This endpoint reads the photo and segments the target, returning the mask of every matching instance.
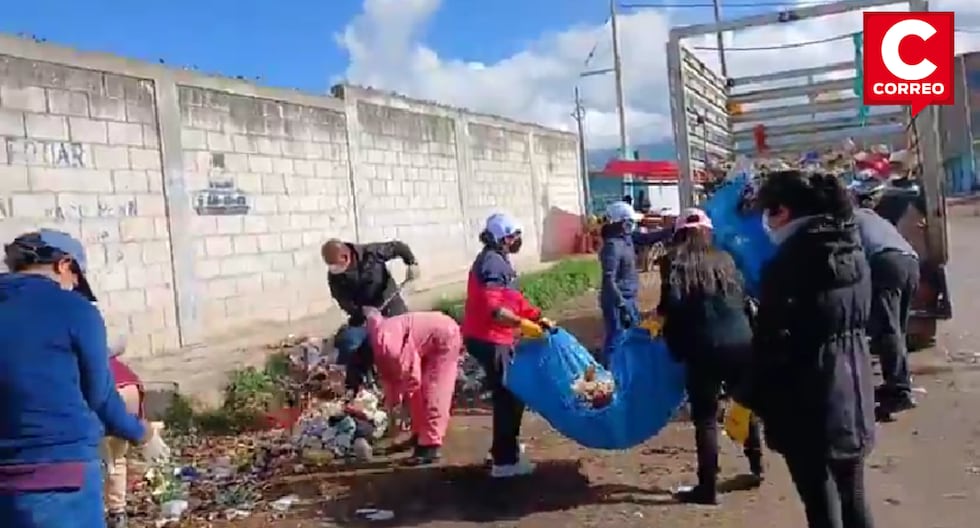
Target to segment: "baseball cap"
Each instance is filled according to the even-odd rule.
[[[487,218],[485,230],[498,242],[509,236],[521,235],[522,228],[519,222],[509,214],[505,213],[496,213]]]
[[[631,205],[624,201],[617,201],[608,205],[606,209],[606,215],[612,223],[622,222],[628,220],[637,221],[643,218],[642,214],[637,212]]]
[[[55,263],[65,258],[70,258],[78,268],[74,270],[78,277],[78,283],[74,290],[94,303],[96,299],[85,276],[87,269],[87,258],[83,244],[78,240],[67,233],[57,230],[44,228],[37,231],[23,234],[14,239],[13,244],[33,255],[33,263],[40,264]]]
[[[691,207],[684,210],[679,217],[676,229],[678,230],[690,228],[700,228],[713,229],[713,224],[710,218],[703,210]]]

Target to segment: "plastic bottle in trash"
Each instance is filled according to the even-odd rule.
[[[751,411],[747,408],[737,402],[732,403],[725,415],[724,424],[724,430],[727,436],[735,442],[743,445],[748,438],[751,418]]]

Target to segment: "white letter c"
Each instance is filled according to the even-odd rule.
[[[926,58],[914,65],[907,64],[899,55],[899,46],[906,37],[914,36],[927,40],[937,33],[936,29],[927,22],[917,19],[907,19],[893,25],[885,34],[881,45],[881,51],[883,63],[890,73],[905,81],[919,81],[931,75],[936,71],[937,66]]]

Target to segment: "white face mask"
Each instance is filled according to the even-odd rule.
[[[768,210],[763,210],[762,217],[761,221],[763,230],[772,242],[776,242],[776,238],[775,233],[769,223],[769,214]]]
[[[343,274],[346,270],[346,266],[337,264],[328,265],[328,273],[333,274]]]

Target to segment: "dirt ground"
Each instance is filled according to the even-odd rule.
[[[669,490],[694,481],[693,429],[680,421],[643,445],[626,452],[587,451],[558,436],[538,418],[526,417],[524,431],[529,455],[539,463],[539,472],[528,478],[502,482],[488,479],[482,461],[489,444],[489,417],[485,415],[455,416],[443,464],[439,468],[413,469],[392,467],[391,461],[356,470],[344,465],[278,483],[284,493],[296,493],[306,500],[278,521],[255,518],[226,525],[239,527],[414,526],[429,528],[483,526],[489,527],[620,526],[624,528],[657,525],[688,528],[771,526],[796,527],[804,525],[802,510],[781,459],[771,454],[767,461],[767,481],[760,490],[739,491],[739,475],[747,469],[739,449],[722,439],[724,493],[720,507],[702,507],[673,504]],[[942,326],[937,347],[914,354],[915,383],[926,392],[919,395],[920,407],[879,428],[879,444],[869,462],[870,498],[878,526],[893,528],[965,528],[976,526],[980,513],[980,365],[980,328],[974,325],[980,309],[980,243],[980,216],[962,215],[951,219],[952,259],[951,292],[956,319]],[[595,344],[602,335],[593,294],[574,301],[557,312],[557,319],[585,342]],[[379,508],[394,511],[395,519],[387,523],[358,520],[357,508]],[[645,293],[644,308],[652,308],[653,292]]]

